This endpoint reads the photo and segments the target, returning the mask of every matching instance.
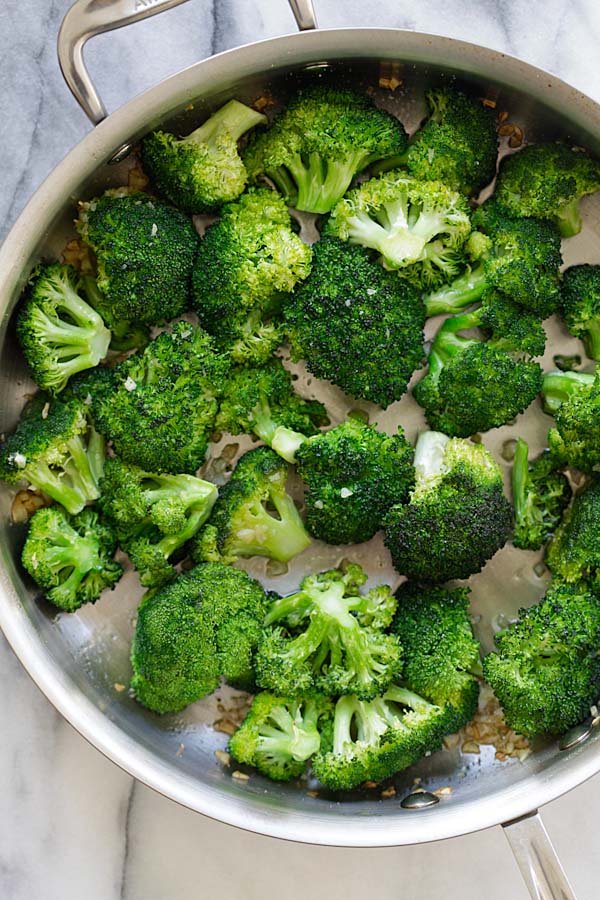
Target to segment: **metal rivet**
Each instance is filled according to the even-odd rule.
[[[569,749],[582,743],[590,736],[593,726],[591,717],[583,722],[569,729],[562,737],[559,742],[559,750],[563,751]]]
[[[416,810],[424,809],[435,805],[439,802],[439,798],[433,794],[425,791],[408,794],[401,802],[401,807],[405,809]]]
[[[132,152],[134,145],[133,143],[125,143],[118,148],[110,159],[108,164],[113,165],[121,162]]]

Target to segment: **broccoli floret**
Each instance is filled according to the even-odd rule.
[[[313,213],[328,213],[345,193],[355,176],[373,162],[401,154],[407,146],[407,136],[401,123],[390,114],[375,107],[367,96],[347,90],[314,87],[302,91],[276,118],[268,131],[253,135],[243,156],[250,182],[265,174],[273,181],[288,205]]]
[[[501,163],[495,189],[495,197],[498,203],[513,215],[550,220],[556,224],[562,236],[567,237],[577,234],[581,229],[581,218],[579,210],[579,201],[584,195],[593,193],[600,188],[600,163],[583,152],[558,143],[528,145],[519,152],[504,158]]]
[[[596,375],[572,371],[545,373],[542,385],[542,394],[544,410],[555,417],[555,427],[548,431],[548,446],[555,457],[563,463],[587,472],[592,472],[600,463],[600,376]]]
[[[513,539],[514,545],[522,549],[539,549],[549,538],[560,521],[563,513],[571,498],[571,488],[565,475],[556,469],[561,467],[552,454],[546,451],[529,465],[528,458],[528,444],[520,437],[516,444],[512,475],[513,502],[515,513],[515,529]]]
[[[225,431],[235,435],[242,432],[255,434],[288,462],[294,462],[296,450],[303,441],[305,436],[314,434],[319,426],[328,423],[324,406],[316,401],[305,401],[294,392],[290,373],[286,370],[279,359],[274,358],[262,367],[234,368],[223,385],[223,394],[215,424],[218,431]]]
[[[98,288],[95,278],[88,275],[81,277],[85,284],[86,300],[101,317],[105,324],[110,329],[111,335],[109,349],[120,353],[144,348],[150,340],[150,327],[139,322],[129,322],[115,317],[111,304],[107,298]]]
[[[0,447],[0,479],[12,484],[25,480],[60,504],[71,514],[78,514],[86,504],[99,497],[99,481],[102,475],[105,456],[105,443],[103,437],[90,425],[86,403],[74,397],[63,400],[51,400],[40,393],[25,409],[15,431],[7,437]]]
[[[465,437],[506,424],[527,408],[541,389],[543,377],[542,369],[536,361],[519,358],[529,350],[537,348],[537,337],[532,341],[519,325],[510,326],[510,315],[496,320],[483,305],[470,312],[449,318],[440,327],[431,347],[428,373],[414,388],[413,397],[424,408],[429,426],[452,436]],[[485,341],[480,338],[463,336],[460,332],[479,327],[485,328],[490,325],[502,328]]]
[[[516,731],[529,737],[544,734],[559,735],[589,715],[590,706],[596,701],[600,690],[600,657],[598,650],[600,639],[600,605],[597,598],[582,586],[562,584],[551,588],[538,605],[521,610],[519,620],[495,636],[497,651],[486,656],[483,664],[484,674],[500,701],[508,724]]]
[[[443,736],[449,733],[446,710],[430,703],[402,685],[393,685],[381,696],[366,703],[354,696],[345,696],[339,699],[335,707],[332,737],[321,742],[321,749],[313,760],[313,774],[325,785],[333,790],[350,790],[365,781],[378,782],[411,765],[425,755],[440,749]]]
[[[489,452],[482,445],[459,439],[451,439],[437,432],[425,432],[419,436],[415,452],[416,485],[408,505],[392,507],[384,521],[386,531],[385,542],[391,554],[393,563],[398,572],[420,583],[441,583],[449,580],[466,578],[475,573],[503,546],[512,528],[512,510],[503,493],[502,473]]]
[[[137,699],[148,708],[160,713],[176,712],[215,690],[221,677],[246,688],[253,685],[252,658],[260,637],[268,600],[260,584],[242,571],[219,563],[207,563],[179,576],[170,584],[146,594],[139,609],[132,649],[133,678],[131,683]]]
[[[24,567],[38,585],[44,589],[46,598],[54,605],[67,612],[73,612],[85,603],[94,603],[105,588],[112,587],[122,575],[122,566],[112,558],[116,549],[116,537],[114,531],[107,523],[102,521],[94,510],[86,509],[71,518],[61,507],[39,509],[31,519],[21,559]]]
[[[256,365],[265,363],[284,339],[279,321],[282,302],[300,280],[306,278],[310,271],[311,249],[292,231],[290,215],[284,202],[277,193],[266,188],[252,189],[237,202],[224,206],[220,220],[209,227],[201,243],[192,279],[192,301],[201,323],[229,351],[235,362]]]
[[[63,390],[71,376],[78,372],[95,366],[107,355],[111,336],[101,317],[87,301],[87,287],[91,279],[81,276],[70,266],[54,263],[36,268],[17,318],[17,333],[25,358],[38,385],[52,394],[56,394]]]
[[[583,341],[586,353],[590,358],[600,361],[600,265],[579,265],[569,268],[564,272],[562,286],[562,301],[561,312],[570,333]]]
[[[478,641],[474,638],[469,613],[468,588],[422,588],[405,582],[396,592],[398,605],[392,628],[403,646],[404,656],[403,682],[408,688],[436,705],[447,708],[449,731],[456,732],[472,719],[477,709],[479,690],[477,675],[481,673]]]
[[[405,502],[414,483],[413,450],[400,428],[394,437],[382,433],[357,418],[351,418],[326,433],[314,436],[301,445],[296,454],[298,472],[306,484],[306,519],[308,529],[313,536],[332,544],[360,543],[369,540],[381,526],[384,516],[392,505]]]
[[[366,182],[354,189],[333,208],[326,231],[340,238],[377,251],[387,269],[399,269],[400,275],[420,290],[429,290],[452,279],[458,274],[465,259],[462,249],[471,231],[468,205],[464,197],[439,182],[417,180],[401,170],[394,170]]]
[[[226,202],[233,200],[241,194],[247,183],[246,170],[238,151],[238,141],[245,133],[259,124],[267,124],[267,117],[235,100],[231,100],[207,119],[201,126],[185,137],[177,138],[174,134],[161,131],[154,132],[145,137],[142,143],[142,164],[159,191],[179,208],[190,214],[212,212]]]
[[[192,270],[198,247],[198,235],[190,219],[179,211],[151,196],[141,193],[123,195],[121,191],[109,191],[100,197],[81,204],[77,228],[81,236],[94,252],[97,263],[99,289],[105,295],[107,307],[114,318],[128,323],[157,324],[180,315],[189,307]]]
[[[595,592],[600,588],[600,531],[598,527],[600,520],[600,480],[594,476],[576,496],[572,504],[565,513],[562,521],[557,528],[546,549],[546,563],[556,579],[569,583],[585,582],[590,585]]]
[[[242,724],[229,741],[229,750],[234,759],[241,763],[253,766],[272,780],[287,781],[300,776],[306,770],[306,761],[319,750],[321,743],[321,732],[332,718],[332,703],[329,698],[317,696],[302,698],[279,697],[267,692],[261,692],[255,696],[251,707]]]
[[[255,660],[257,681],[260,686],[282,695],[295,696],[316,690],[327,695],[355,694],[362,699],[369,699],[384,691],[401,670],[401,648],[397,637],[384,634],[380,630],[382,618],[389,623],[395,605],[389,588],[376,588],[371,595],[361,596],[359,587],[364,581],[364,574],[359,566],[353,565],[344,570],[336,569],[305,577],[298,593],[276,600],[270,606],[265,622],[268,628],[262,640]],[[375,625],[362,625],[360,619],[364,615],[370,621]]]
[[[228,482],[220,491],[219,496],[208,523],[197,536],[192,549],[192,556],[197,561],[218,560],[230,564],[240,557],[263,556],[286,563],[307,548],[311,542],[293,500],[286,492],[288,466],[278,455],[267,447],[259,447],[248,452],[241,457]]]
[[[314,246],[313,270],[306,282],[295,290],[284,311],[293,359],[304,359],[309,370],[317,377],[329,380],[354,397],[370,400],[384,407],[403,396],[413,371],[423,362],[423,328],[425,320],[423,305],[417,291],[370,259],[369,251],[361,247],[349,245],[332,236],[325,236]]]
[[[93,413],[99,429],[113,443],[116,453],[126,462],[140,466],[149,472],[194,473],[204,461],[217,410],[219,395],[230,364],[226,356],[215,351],[212,338],[199,328],[186,322],[177,322],[171,329],[158,335],[143,351],[128,358],[116,367],[112,378],[103,379],[96,387],[90,386]]]
[[[472,218],[472,226],[478,230],[471,233],[465,249],[472,261],[465,272],[451,283],[429,294],[425,299],[428,316],[449,312],[459,312],[479,300],[487,289],[494,288],[537,317],[543,319],[555,312],[560,302],[559,269],[562,262],[560,236],[557,230],[551,224],[531,218],[516,218],[503,211],[492,198],[478,208]]]

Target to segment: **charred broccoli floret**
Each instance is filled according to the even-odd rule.
[[[598,525],[600,518],[600,481],[597,476],[592,478],[576,496],[572,504],[565,513],[546,549],[546,563],[556,579],[572,584],[586,583],[596,592],[600,587],[600,532]]]
[[[542,385],[542,394],[544,410],[555,417],[555,427],[550,429],[548,435],[548,446],[555,457],[563,463],[587,472],[592,472],[600,463],[600,376],[574,371],[562,372],[558,371],[545,374]]]
[[[583,340],[586,353],[590,358],[600,361],[600,265],[578,265],[567,269],[563,274],[561,312],[570,334]]]
[[[512,475],[513,502],[515,513],[515,529],[513,539],[514,545],[522,549],[539,549],[553,533],[570,501],[572,492],[567,477],[561,472],[557,471],[560,465],[551,453],[546,451],[530,464],[528,460],[528,444],[520,437],[516,444]]]

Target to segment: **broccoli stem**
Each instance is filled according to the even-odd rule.
[[[266,116],[248,107],[236,100],[231,100],[216,112],[198,128],[184,138],[183,142],[199,144],[211,144],[224,131],[229,133],[234,140],[239,140],[244,133],[259,124],[267,124]]]
[[[575,197],[570,201],[562,206],[558,212],[555,218],[556,223],[561,236],[566,238],[576,235],[581,231],[582,223],[579,208],[579,198]]]
[[[249,556],[258,555],[267,556],[280,562],[287,562],[311,545],[311,540],[305,530],[301,519],[292,499],[286,495],[282,496],[280,492],[270,493],[270,499],[280,518],[276,518],[267,511],[261,502],[257,501],[248,510],[248,518],[245,523],[245,527],[238,529],[236,540],[232,540],[231,552],[240,556]]]
[[[270,756],[279,756],[284,762],[290,755],[296,762],[302,762],[318,752],[320,745],[320,736],[317,730],[317,721],[318,717],[316,704],[310,700],[306,702],[304,717],[300,713],[299,706],[296,707],[296,714],[293,718],[284,706],[276,707],[271,711],[269,719],[273,721],[274,725],[267,723],[261,726],[257,744],[257,750]]]
[[[438,476],[442,470],[446,447],[450,438],[441,432],[427,431],[419,435],[415,449],[414,464],[417,486],[422,486]]]
[[[542,388],[543,410],[552,416],[564,402],[584,387],[589,387],[594,383],[595,375],[572,371],[566,372],[555,371],[544,374]]]
[[[286,165],[297,187],[297,197],[295,205],[298,210],[321,214],[328,213],[346,191],[356,173],[365,163],[368,158],[363,151],[348,155],[342,160],[326,160],[317,153],[312,153],[306,158],[297,153]]]
[[[307,440],[306,436],[284,426],[278,426],[275,430],[271,443],[271,448],[280,456],[288,462],[292,464],[296,462],[296,454],[301,445]]]
[[[527,502],[529,478],[528,445],[522,438],[518,438],[515,450],[512,473],[512,485],[513,503],[515,511],[515,520],[517,524],[524,519]]]
[[[583,342],[586,353],[593,360],[600,361],[600,318],[590,320],[586,323],[585,332],[583,336]]]
[[[486,278],[483,265],[479,264],[474,268],[468,270],[449,285],[441,288],[425,297],[426,315],[430,317],[444,313],[460,312],[480,299],[487,286]]]

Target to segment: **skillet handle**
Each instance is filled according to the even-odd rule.
[[[502,827],[513,852],[532,899],[533,900],[576,900],[575,896],[537,810],[525,816],[505,823]]]

